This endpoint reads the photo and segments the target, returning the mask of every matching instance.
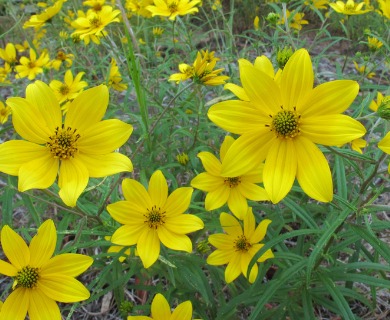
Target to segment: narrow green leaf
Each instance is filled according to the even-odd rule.
[[[336,174],[336,182],[337,192],[340,197],[344,199],[347,199],[348,192],[347,188],[347,184],[345,172],[345,165],[344,160],[341,156],[335,155],[335,159],[334,170]]]
[[[318,229],[318,226],[315,221],[312,217],[311,214],[306,211],[303,207],[298,205],[296,202],[291,199],[287,197],[282,202],[289,208],[306,223],[307,226],[312,229]]]

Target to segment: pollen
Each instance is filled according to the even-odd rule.
[[[239,177],[228,177],[224,179],[224,184],[230,187],[231,188],[237,187],[241,182],[241,178]]]
[[[55,134],[49,137],[49,141],[46,144],[53,156],[62,160],[67,160],[65,159],[73,158],[78,151],[77,145],[77,141],[81,136],[77,133],[77,129],[73,129],[69,127],[64,129],[63,125],[61,128],[56,127]]]
[[[234,246],[237,252],[238,251],[247,252],[251,247],[252,245],[248,242],[247,238],[243,235],[240,235],[236,240],[235,239]]]
[[[277,137],[286,138],[292,138],[296,136],[300,133],[299,127],[300,115],[298,115],[294,106],[294,111],[288,110],[283,110],[283,107],[281,107],[282,111],[278,112],[275,116],[271,116],[272,120],[271,126],[271,131],[274,131]]]
[[[18,272],[15,278],[15,281],[14,286],[16,287],[31,288],[35,287],[38,281],[39,277],[38,268],[33,268],[29,266],[25,266],[19,271]]]
[[[165,211],[162,211],[161,208],[154,205],[151,209],[147,209],[147,213],[143,215],[146,219],[144,222],[148,225],[150,229],[157,229],[159,225],[160,226],[164,225],[165,221]]]

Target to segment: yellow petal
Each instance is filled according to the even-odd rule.
[[[5,301],[1,309],[0,318],[2,320],[25,320],[27,314],[27,310],[29,305],[29,298],[30,294],[29,289],[22,288],[18,288],[12,292]]]
[[[249,239],[251,243],[257,243],[263,240],[266,234],[268,226],[272,221],[268,219],[264,219],[259,223],[254,232]]]
[[[89,268],[93,262],[93,259],[90,257],[85,255],[73,253],[64,253],[56,256],[52,258],[46,263],[42,267],[40,274],[43,278],[50,275],[54,278],[56,274],[59,274],[74,277],[79,275]]]
[[[215,176],[219,176],[221,171],[221,163],[214,155],[209,152],[201,152],[197,155],[201,161],[203,166],[208,173]]]
[[[179,215],[180,215],[185,212],[188,208],[189,207],[193,191],[193,188],[189,187],[182,187],[173,191],[169,196],[162,210],[165,211],[167,216],[172,217]]]
[[[173,250],[177,250],[184,251],[190,253],[192,250],[192,243],[188,236],[187,236],[183,234],[178,234],[170,231],[166,228],[163,226],[159,227],[158,226],[157,233],[159,238],[162,243],[168,248],[169,248]]]
[[[219,176],[210,175],[210,174],[206,172],[198,174],[195,178],[194,177],[191,181],[191,186],[198,189],[203,191],[210,192],[219,188],[222,188],[224,185],[224,178]]]
[[[386,135],[378,144],[379,149],[380,149],[384,152],[388,154],[390,154],[390,133],[389,131]]]
[[[325,157],[315,144],[303,137],[300,137],[295,140],[295,145],[296,151],[299,157],[297,173],[297,179],[301,187],[305,193],[314,199],[324,202],[332,201],[333,195],[333,184],[330,169],[327,161]]]
[[[122,224],[134,225],[139,224],[143,224],[145,220],[144,213],[145,215],[146,209],[139,206],[134,206],[131,202],[125,201],[119,201],[112,204],[107,205],[107,210],[113,219],[117,221]]]
[[[172,217],[167,217],[165,221],[164,228],[165,228],[171,232],[179,234],[185,234],[193,232],[198,230],[203,229],[204,225],[203,221],[198,217],[194,215],[190,214],[180,214],[180,215]]]
[[[170,307],[167,301],[163,295],[158,293],[153,299],[151,307],[151,314],[154,320],[163,320],[167,319],[171,320],[171,316]]]
[[[62,115],[59,103],[58,102],[53,91],[52,91],[48,85],[41,81],[35,81],[35,83],[28,85],[26,89],[26,99],[39,110],[39,115],[45,122],[50,131],[54,132],[57,127],[61,127],[62,123]]]
[[[304,119],[305,118],[323,115],[338,114],[343,112],[347,109],[357,96],[359,89],[359,85],[356,81],[348,80],[337,80],[335,81],[327,82],[315,87],[307,97],[305,102],[302,103],[301,109],[298,109]]]
[[[269,117],[265,110],[260,110],[254,107],[254,105],[248,102],[233,100],[228,100],[215,104],[209,109],[208,114],[209,119],[215,124],[226,131],[237,134],[244,134],[244,133],[256,131],[260,128],[265,128],[265,124],[269,123]]]
[[[137,225],[124,225],[117,229],[113,234],[110,241],[115,244],[125,246],[130,246],[135,244],[139,242],[140,237],[145,230],[147,231],[149,227],[145,224],[139,224]]]
[[[60,171],[58,184],[60,188],[59,195],[66,205],[72,207],[76,206],[77,200],[81,194],[85,189],[88,183],[88,171],[84,164],[80,161],[75,158],[61,161]]]
[[[205,209],[208,211],[214,210],[219,208],[225,204],[226,204],[230,195],[230,189],[228,186],[224,185],[212,191],[207,194],[205,200]]]
[[[269,198],[268,194],[265,189],[253,183],[248,182],[244,180],[245,181],[242,181],[238,187],[240,193],[247,199],[255,201],[265,201],[269,200]]]
[[[222,250],[223,251],[228,251],[232,253],[233,252],[232,250],[234,246],[234,239],[233,237],[223,233],[219,233],[221,234],[213,234],[208,237],[208,241],[215,247]]]
[[[222,163],[226,154],[226,153],[233,143],[234,143],[235,139],[231,136],[227,135],[227,137],[226,135],[222,144],[221,143],[220,152],[220,159]]]
[[[192,318],[192,305],[191,301],[185,301],[177,306],[173,312],[172,315],[170,319],[173,320],[191,320]]]
[[[230,190],[230,194],[227,202],[230,210],[237,218],[242,220],[246,214],[248,209],[247,199],[240,193],[237,187],[235,188],[231,188]]]
[[[5,225],[1,231],[1,243],[4,253],[12,265],[19,270],[26,266],[30,263],[30,252],[28,247],[22,237],[20,236],[7,225]]]
[[[126,156],[120,153],[112,152],[104,155],[86,154],[81,153],[77,154],[77,158],[84,164],[87,169],[89,173],[89,177],[93,178],[97,178],[109,176],[121,172],[130,172],[133,170],[133,166],[131,160]]]
[[[33,159],[37,158],[42,157],[43,154],[47,154],[47,150],[46,147],[38,145],[37,144],[22,140],[12,140],[0,144],[0,171],[15,176],[19,175],[19,171],[20,167]]]
[[[19,97],[15,97],[7,99],[7,105],[11,106],[12,112],[12,119],[14,127],[17,132],[23,139],[39,144],[44,144],[48,141],[50,136],[55,132],[49,128],[45,122],[45,118],[41,115],[40,110],[27,100]]]
[[[17,275],[18,269],[14,266],[11,264],[2,260],[0,260],[0,274],[2,274],[8,276],[13,277]]]
[[[274,69],[272,63],[269,58],[263,55],[258,57],[257,57],[254,63],[254,67],[263,72],[267,74],[269,77],[274,78],[275,74],[274,73]]]
[[[221,226],[226,233],[231,236],[235,238],[240,236],[244,233],[243,232],[242,228],[238,220],[233,216],[229,214],[223,212],[220,216],[220,222]]]
[[[256,107],[256,110],[260,113],[267,119],[268,115],[273,113],[279,110],[282,104],[280,88],[276,83],[270,76],[254,67],[244,65],[240,70],[240,77],[245,91],[249,98],[252,105]]]
[[[81,134],[81,136],[77,142],[77,145],[81,153],[92,154],[96,155],[109,153],[122,146],[128,139],[133,130],[132,126],[122,121],[115,119],[107,120],[99,122],[93,124]],[[71,110],[72,106],[69,106],[69,110]]]
[[[56,247],[57,237],[56,229],[53,220],[48,219],[40,226],[36,235],[32,239],[29,246],[30,252],[31,253],[30,262],[31,266],[40,268],[43,264],[47,263],[52,256]]]
[[[305,118],[300,125],[300,130],[303,136],[315,143],[330,146],[339,146],[361,137],[366,133],[365,127],[358,121],[348,116],[340,114],[334,115],[325,115],[309,118]]]
[[[165,204],[167,200],[168,194],[168,187],[167,182],[163,174],[160,170],[156,170],[152,175],[149,182],[148,190],[152,203],[158,207],[156,208],[162,208]]]
[[[243,229],[243,233],[250,243],[254,243],[250,241],[253,233],[254,233],[256,225],[256,222],[254,216],[253,211],[251,207],[249,207],[244,217],[243,218],[243,224],[244,228]]]
[[[306,49],[299,49],[291,56],[284,68],[280,81],[280,86],[282,94],[283,106],[286,109],[292,110],[294,106],[299,110],[301,110],[301,105],[307,94],[310,93],[313,87],[314,77],[311,60],[309,55]]]
[[[229,249],[230,250],[217,250],[211,253],[208,257],[206,262],[211,265],[221,265],[228,264],[231,260],[234,254],[234,249],[232,245]]]
[[[137,250],[142,262],[144,267],[148,268],[156,262],[160,253],[160,241],[156,230],[150,228],[146,228],[143,232],[140,237],[137,244]]]
[[[225,90],[229,90],[241,100],[244,101],[250,101],[248,96],[243,88],[235,84],[231,83],[227,83],[224,87]]]
[[[291,189],[294,182],[297,170],[297,156],[294,146],[294,141],[289,139],[276,139],[274,143],[268,152],[263,174],[264,186],[272,202],[277,203],[283,199]]]
[[[149,195],[145,188],[142,184],[137,181],[133,179],[124,179],[122,183],[122,189],[125,199],[137,208],[137,210],[141,210],[146,211],[147,208],[151,208],[153,204],[152,203]]]
[[[53,156],[47,149],[46,152],[40,154],[33,160],[21,165],[19,172],[18,189],[23,192],[27,190],[35,188],[39,189],[43,189],[48,188],[54,183],[58,173],[59,165],[59,160],[53,157]]]
[[[260,166],[266,157],[270,147],[274,145],[277,137],[264,126],[264,130],[259,131],[254,134],[249,134],[241,136],[235,141],[226,153],[222,167],[221,175],[227,177],[237,177],[242,175],[254,168]]]
[[[54,300],[47,297],[43,291],[39,288],[34,288],[34,290],[30,290],[29,301],[28,313],[31,320],[60,320],[62,319],[60,310],[57,304]]]
[[[241,271],[241,265],[240,254],[236,253],[232,258],[228,265],[227,266],[225,272],[225,279],[226,283],[229,283],[233,281],[240,275]]]
[[[88,290],[82,283],[70,276],[58,274],[53,275],[48,275],[40,277],[38,284],[38,287],[50,298],[56,301],[68,303],[82,301],[87,299],[91,296]]]
[[[70,127],[78,130],[81,134],[102,119],[106,111],[108,105],[109,95],[107,87],[105,85],[101,85],[82,92],[71,102],[69,106],[69,110],[66,116],[65,123],[65,127]]]

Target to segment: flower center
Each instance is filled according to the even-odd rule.
[[[241,178],[239,177],[228,177],[224,179],[224,184],[230,187],[230,188],[234,188],[241,183]]]
[[[287,110],[283,110],[283,107],[281,107],[282,111],[278,112],[275,116],[269,116],[272,118],[272,122],[270,126],[271,127],[271,131],[275,131],[277,137],[288,138],[292,138],[296,136],[300,133],[299,126],[300,115],[297,114],[295,106],[293,111]]]
[[[14,288],[19,286],[25,288],[31,288],[35,287],[39,278],[38,268],[33,268],[29,266],[25,266],[19,271],[18,272],[15,278]]]
[[[57,53],[57,59],[62,61],[66,60],[66,54],[64,52],[60,51]]]
[[[102,24],[100,18],[97,16],[95,16],[95,17],[89,20],[91,25],[91,27],[96,28],[100,27]]]
[[[59,92],[63,95],[67,95],[69,93],[70,89],[66,84],[62,84],[60,88],[59,87]]]
[[[168,6],[169,11],[172,13],[176,12],[178,9],[178,3],[177,5],[176,1],[172,1],[174,2],[171,2]]]
[[[251,247],[252,245],[248,242],[247,238],[243,235],[242,235],[237,238],[238,239],[234,242],[234,246],[237,252],[238,251],[247,252]]]
[[[50,150],[54,157],[54,158],[58,158],[62,160],[68,159],[74,156],[78,151],[77,145],[77,141],[80,137],[80,135],[76,133],[77,129],[72,130],[69,126],[65,131],[63,125],[61,129],[57,127],[55,131],[55,134],[49,137],[50,141],[47,142],[46,145]]]
[[[165,222],[165,211],[163,212],[161,212],[161,208],[159,208],[155,204],[151,209],[147,209],[147,213],[143,215],[146,219],[144,222],[148,224],[149,228],[153,229],[157,229],[159,225],[163,225]]]
[[[36,66],[35,62],[31,61],[28,63],[28,67],[31,69],[35,68]]]

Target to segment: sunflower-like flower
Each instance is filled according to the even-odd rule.
[[[378,144],[379,149],[380,149],[387,154],[390,154],[390,133],[389,131],[386,135]],[[390,174],[390,164],[389,162],[388,171]]]
[[[119,22],[119,18],[117,17],[120,13],[120,10],[115,10],[110,6],[104,6],[101,10],[97,12],[93,11],[88,12],[86,16],[79,12],[79,17],[73,22],[72,22],[71,26],[76,29],[71,36],[73,37],[77,36],[88,44],[91,38],[96,44],[100,43],[100,38],[106,34],[104,28],[111,23],[115,22]]]
[[[208,239],[211,244],[217,248],[207,259],[207,263],[211,265],[221,265],[228,264],[225,273],[225,281],[229,283],[235,280],[241,273],[252,283],[256,280],[258,273],[258,264],[254,264],[248,276],[248,267],[252,259],[256,254],[265,244],[258,243],[265,237],[268,226],[272,221],[268,219],[264,219],[256,228],[256,222],[251,208],[249,208],[247,213],[244,218],[242,227],[239,221],[231,215],[223,212],[220,216],[220,222],[222,227],[226,234],[218,234],[210,235]],[[258,258],[257,262],[263,262],[275,256],[269,248],[265,253]]]
[[[38,74],[43,73],[43,68],[48,66],[50,58],[47,51],[43,51],[37,59],[37,55],[34,49],[30,49],[30,57],[21,57],[19,61],[20,65],[16,65],[15,69],[17,73],[16,78],[21,78],[28,77],[29,80],[33,80]]]
[[[59,195],[65,204],[72,207],[76,205],[76,201],[88,184],[89,177],[99,178],[125,171],[132,171],[132,164],[129,158],[119,153],[113,152],[127,141],[132,131],[132,126],[116,119],[101,121],[107,109],[109,95],[107,87],[102,85],[86,90],[79,95],[70,103],[69,110],[63,123],[60,105],[55,95],[48,85],[39,81],[26,87],[26,98],[13,97],[7,100],[7,104],[12,108],[13,122],[16,132],[25,140],[11,140],[0,145],[0,171],[19,177],[18,184],[19,191],[24,191],[36,188],[43,189],[50,187],[58,175]]]
[[[13,43],[7,43],[7,44],[5,48],[6,49],[0,48],[0,58],[10,65],[10,67],[12,67],[17,63],[16,50],[16,49]]]
[[[368,48],[371,49],[369,50],[374,52],[379,50],[383,45],[383,42],[382,42],[378,39],[374,37],[368,37]]]
[[[127,89],[127,84],[123,83],[122,80],[123,80],[115,59],[113,57],[111,60],[109,72],[108,77],[108,86],[113,88],[115,90],[119,91],[123,91]]]
[[[129,246],[137,244],[137,251],[142,261],[145,268],[151,267],[158,258],[160,251],[160,241],[167,247],[174,250],[180,250],[188,252],[192,252],[192,244],[190,238],[185,234],[202,229],[204,225],[202,220],[194,215],[188,214],[183,214],[187,209],[190,203],[193,189],[188,187],[177,188],[173,193],[168,196],[168,186],[165,178],[161,171],[157,170],[152,174],[147,191],[142,184],[132,179],[123,179],[122,188],[125,200],[107,206],[107,210],[114,219],[123,225],[113,233],[111,240],[112,243],[123,246]]]
[[[270,200],[266,190],[256,184],[262,182],[263,164],[254,168],[250,168],[239,176],[229,177],[225,177],[221,176],[221,169],[224,163],[225,155],[235,140],[230,136],[226,136],[220,148],[220,161],[212,154],[208,152],[201,152],[197,155],[201,160],[206,171],[197,175],[191,182],[192,187],[208,192],[205,201],[205,206],[206,210],[213,210],[221,207],[227,202],[230,209],[234,215],[240,219],[244,218],[248,210],[247,199],[258,201]]]
[[[1,229],[1,242],[3,250],[9,262],[0,260],[0,274],[14,278],[12,293],[6,299],[1,309],[0,320],[25,320],[27,312],[31,320],[47,319],[60,320],[61,314],[56,301],[67,303],[82,301],[88,299],[90,294],[86,287],[74,278],[89,268],[93,261],[91,257],[79,254],[69,253],[62,254],[52,257],[55,250],[57,239],[56,229],[53,220],[46,220],[39,228],[37,234],[32,238],[29,247],[20,236],[7,225]]]
[[[363,136],[366,130],[362,124],[348,116],[340,114],[346,110],[358,94],[359,86],[355,80],[338,80],[322,84],[313,89],[314,77],[310,56],[304,48],[294,53],[287,63],[278,82],[254,67],[246,65],[239,69],[242,84],[249,101],[229,100],[215,104],[209,109],[208,116],[218,126],[230,132],[241,135],[232,145],[226,153],[221,170],[221,177],[234,177],[239,176],[250,168],[261,165],[264,160],[263,179],[264,186],[272,202],[276,203],[283,199],[290,190],[296,177],[304,192],[314,199],[325,202],[331,201],[333,197],[333,184],[330,170],[327,160],[316,144],[331,146],[342,145]]]
[[[153,4],[153,0],[126,0],[125,6],[127,10],[138,15],[146,18],[150,18],[152,17],[152,13],[146,8],[149,6]]]
[[[169,20],[175,20],[178,15],[185,15],[198,12],[198,8],[194,6],[199,4],[202,0],[154,0],[154,5],[148,6],[145,8],[152,13],[152,16],[162,16],[169,17]]]
[[[358,66],[360,65],[355,61],[353,61],[356,71],[361,75],[367,77],[369,79],[373,78],[375,76],[375,72],[367,71],[368,67],[365,65]]]
[[[56,80],[52,80],[49,85],[52,90],[53,90],[58,101],[62,105],[61,108],[65,114],[68,110],[70,101],[77,97],[88,84],[86,81],[82,81],[81,79],[86,72],[79,72],[74,78],[71,70],[67,70],[64,77],[64,82]]]
[[[192,320],[192,304],[190,300],[180,303],[172,313],[168,302],[162,294],[158,293],[153,299],[151,307],[151,317],[145,316],[128,316],[126,320]]]
[[[41,13],[36,15],[32,15],[29,20],[24,23],[23,28],[28,28],[32,27],[36,29],[36,30],[41,28],[43,26],[55,16],[61,10],[63,3],[67,1],[68,0],[59,0],[55,2],[53,6],[47,8]]]
[[[224,70],[223,68],[214,70],[216,64],[219,59],[214,57],[214,52],[208,52],[208,50],[204,51],[202,50],[197,53],[197,56],[192,66],[185,64],[180,64],[179,69],[181,73],[174,74],[170,76],[169,81],[176,81],[176,83],[189,79],[191,79],[196,83],[203,85],[217,86],[218,85],[225,84],[225,81],[230,78],[228,76],[218,75]]]
[[[364,14],[373,10],[369,9],[362,9],[365,4],[364,2],[356,3],[352,0],[347,0],[345,4],[343,1],[336,1],[336,3],[329,3],[329,6],[334,10],[339,13],[347,15],[357,15]]]
[[[303,19],[303,18],[305,14],[300,12],[294,12],[296,11],[291,12],[288,10],[287,9],[286,14],[289,25],[292,29],[299,30],[297,31],[301,30],[303,25],[307,25],[309,23],[308,21]],[[285,23],[285,19],[283,16],[278,23],[279,24],[283,24]]]
[[[56,57],[51,63],[52,68],[58,71],[61,66],[64,62],[67,68],[71,67],[73,62],[74,56],[73,54],[67,54],[61,50],[57,52],[57,56]]]
[[[105,2],[105,0],[85,0],[87,1],[83,1],[83,5],[91,7],[90,11],[91,10],[95,12],[99,12],[103,9]]]
[[[5,124],[3,123],[7,122],[8,118],[11,114],[12,113],[11,109],[8,105],[4,105],[4,103],[0,101],[0,124]]]

